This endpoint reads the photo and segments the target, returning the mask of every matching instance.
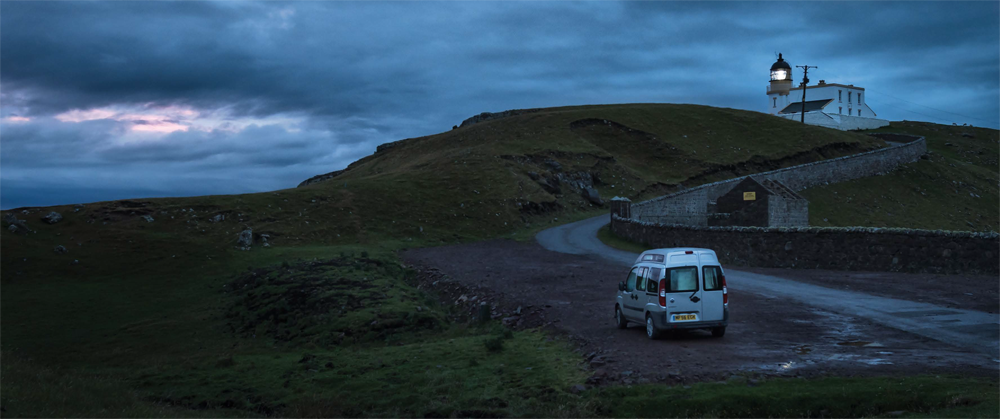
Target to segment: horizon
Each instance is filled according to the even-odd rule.
[[[3,3],[0,18],[0,83],[4,88],[0,96],[0,209],[122,199],[251,193],[290,188],[312,176],[341,169],[384,143],[440,133],[478,113],[530,108],[635,103],[683,103],[765,112],[768,69],[780,51],[792,66],[796,85],[802,77],[795,65],[819,65],[809,73],[812,82],[853,84],[866,89],[866,100],[880,118],[1000,128],[1000,7],[996,2],[859,4],[787,3],[782,11],[769,10],[760,3],[529,3],[420,4],[354,3]],[[712,26],[727,23],[733,29],[720,34]],[[108,19],[121,23],[112,27],[100,23]]]

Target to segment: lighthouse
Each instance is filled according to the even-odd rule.
[[[801,100],[803,86],[793,87],[792,68],[779,52],[777,61],[770,68],[770,83],[767,88],[767,109],[769,114],[797,121],[803,119],[804,123],[843,130],[872,129],[888,125],[888,121],[878,119],[876,114],[868,105],[864,88],[851,84],[829,83],[821,79],[818,84],[807,86],[807,95],[804,106]],[[805,109],[804,118],[801,112]]]

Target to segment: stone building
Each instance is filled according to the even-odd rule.
[[[710,202],[708,206],[708,226],[762,226],[781,227],[808,226],[808,201],[780,182],[764,178],[747,177],[728,192],[718,197],[714,203]]]

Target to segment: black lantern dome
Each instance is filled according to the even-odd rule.
[[[787,62],[783,60],[782,56],[779,52],[778,60],[771,66],[771,81],[784,81],[786,80],[791,81],[792,74],[791,73],[791,66]]]

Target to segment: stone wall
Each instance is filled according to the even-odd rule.
[[[804,199],[789,199],[784,197],[773,195],[768,196],[768,226],[779,227],[804,227],[809,225],[808,208],[808,201]]]
[[[863,130],[880,128],[889,125],[889,121],[870,117],[861,117],[843,114],[829,113],[818,111],[806,112],[804,123],[808,124],[846,131],[849,130]],[[796,121],[801,121],[801,114],[798,113],[794,114],[778,114],[777,116]]]
[[[854,155],[804,164],[752,175],[758,179],[770,179],[783,183],[795,192],[814,186],[845,181],[887,173],[900,165],[916,161],[927,152],[926,142],[923,137],[907,136],[910,142]],[[714,201],[748,177],[744,176],[704,185],[641,202],[632,204],[633,219],[671,224],[707,225],[707,206],[709,201]]]
[[[1000,270],[1000,236],[996,233],[985,233],[849,227],[822,228],[814,227],[785,228],[773,227],[708,227],[649,223],[612,216],[611,230],[620,237],[656,248],[679,247],[701,247],[715,250],[722,262],[731,266],[741,266],[872,271],[892,271],[918,273],[972,273],[996,275]]]

